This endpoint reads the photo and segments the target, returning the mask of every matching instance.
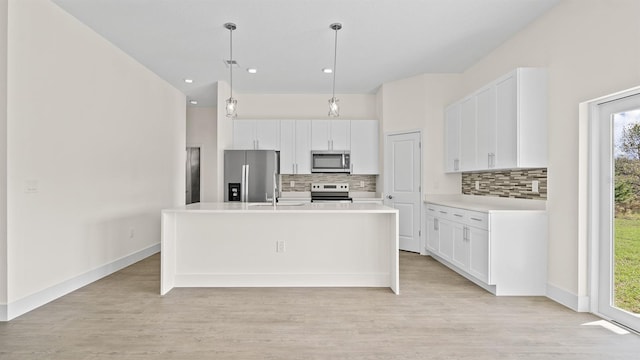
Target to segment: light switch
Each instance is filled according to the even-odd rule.
[[[36,193],[39,191],[39,187],[38,180],[26,180],[25,183],[25,193]]]
[[[539,193],[539,181],[537,180],[533,180],[532,183],[532,193]]]

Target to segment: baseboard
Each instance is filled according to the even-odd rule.
[[[547,283],[547,297],[554,301],[571,309],[578,312],[589,312],[589,296],[579,296],[557,287],[551,284]]]
[[[26,313],[50,302],[87,285],[154,254],[160,252],[160,243],[158,243],[104,265],[68,280],[18,300],[5,305],[0,305],[0,321],[8,321]]]

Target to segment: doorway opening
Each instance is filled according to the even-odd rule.
[[[186,152],[186,195],[185,204],[197,203],[200,202],[200,147],[187,147]]]

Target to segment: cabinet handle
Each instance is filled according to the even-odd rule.
[[[463,215],[459,214],[454,214],[454,216],[459,217],[463,217]]]
[[[488,153],[488,157],[487,158],[488,162],[487,164],[488,168],[492,168],[492,160],[491,162],[492,154],[490,153]]]
[[[438,211],[443,214],[447,214],[447,212],[445,211]]]
[[[454,162],[454,169],[455,171],[459,170],[459,159],[455,159]]]
[[[476,221],[482,221],[482,219],[472,217],[469,219]]]
[[[434,230],[437,231],[439,230],[439,219],[435,218],[437,219],[434,219]]]

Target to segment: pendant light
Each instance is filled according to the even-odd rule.
[[[335,31],[334,52],[333,78],[332,98],[329,101],[329,111],[328,115],[331,117],[339,117],[339,106],[338,104],[339,100],[335,96],[335,82],[336,70],[337,48],[337,44],[338,30],[342,29],[342,24],[338,23],[334,23],[330,25],[331,29]]]
[[[230,71],[230,97],[226,101],[226,115],[228,118],[235,119],[237,116],[237,100],[233,98],[233,76],[232,72],[234,63],[233,58],[233,45],[232,34],[235,29],[236,31],[236,24],[232,23],[225,23],[224,27],[230,31],[230,59],[228,64]]]

